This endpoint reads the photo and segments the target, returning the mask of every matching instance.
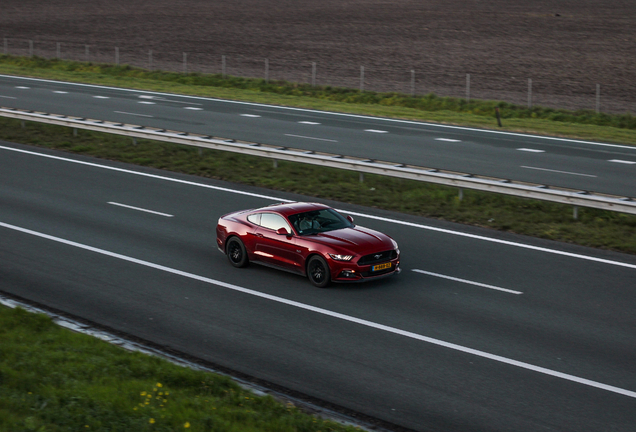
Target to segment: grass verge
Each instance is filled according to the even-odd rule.
[[[130,138],[81,130],[75,137],[70,128],[27,122],[23,128],[20,121],[0,117],[0,140],[39,146],[178,172],[356,204],[491,228],[553,240],[557,240],[636,254],[636,216],[592,209],[579,209],[579,220],[574,220],[572,206],[475,191],[464,190],[464,198],[460,202],[457,189],[413,181],[366,174],[362,184],[357,173],[341,170],[281,161],[276,169],[269,159],[204,149],[200,153],[198,148],[161,142],[138,140],[135,146]]]
[[[48,316],[0,306],[0,431],[19,431],[75,432],[80,431],[126,432],[163,431],[249,432],[254,431],[288,432],[353,432],[361,429],[321,419],[304,413],[290,404],[284,404],[269,396],[257,396],[243,389],[227,377],[178,366],[160,358],[127,351],[93,337],[76,333],[58,326]]]

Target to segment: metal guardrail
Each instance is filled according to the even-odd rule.
[[[332,154],[235,140],[156,128],[91,119],[8,108],[0,108],[0,116],[27,121],[31,121],[115,134],[136,138],[168,142],[269,158],[341,169],[352,171],[414,180],[466,189],[478,190],[571,205],[575,206],[575,218],[577,207],[587,207],[632,214],[636,214],[636,201],[631,197],[619,196],[510,180],[397,163]]]

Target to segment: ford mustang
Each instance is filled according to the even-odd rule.
[[[333,282],[358,282],[377,279],[399,273],[400,252],[397,243],[388,235],[355,225],[351,216],[344,216],[332,208],[321,204],[296,202],[276,204],[266,207],[235,212],[223,216],[219,219],[216,231],[218,249],[226,255],[231,265],[235,267],[244,267],[252,262],[282,269],[307,276],[315,286],[323,288]]]

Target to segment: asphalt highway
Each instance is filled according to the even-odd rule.
[[[319,111],[195,97],[76,84],[0,75],[0,106],[10,107],[134,124],[284,146],[462,172],[631,197],[636,197],[636,147],[520,134],[494,130],[487,130]]]
[[[636,257],[337,203],[326,202],[355,217],[356,223],[391,234],[401,246],[403,272],[398,276],[373,283],[316,289],[303,277],[253,265],[245,269],[233,269],[215,246],[214,230],[218,217],[230,211],[307,198],[25,146],[0,141],[0,291],[37,302],[323,400],[417,431],[633,431],[636,423],[636,296]]]

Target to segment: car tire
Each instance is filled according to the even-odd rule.
[[[243,243],[239,238],[235,237],[231,237],[227,242],[226,247],[226,254],[231,265],[238,268],[245,267],[249,264],[248,258],[247,254],[246,249]]]
[[[307,275],[311,283],[315,286],[320,288],[324,288],[328,286],[331,281],[329,266],[328,266],[326,261],[322,257],[315,255],[311,257],[307,265]]]

